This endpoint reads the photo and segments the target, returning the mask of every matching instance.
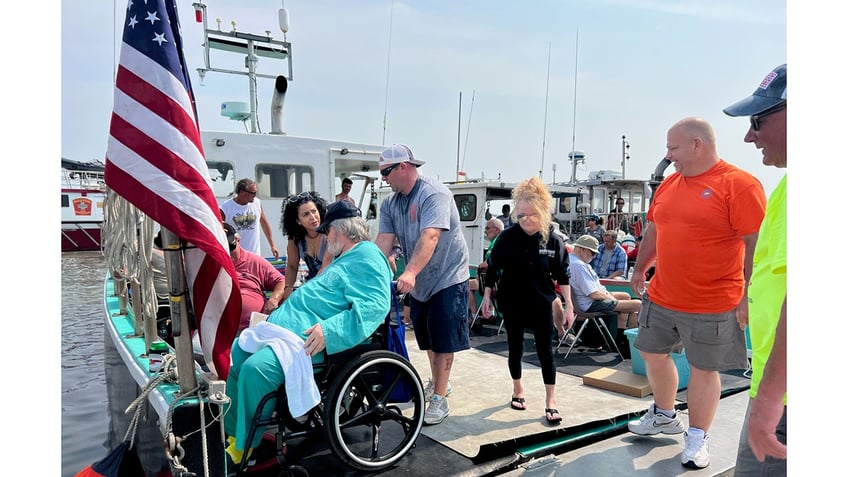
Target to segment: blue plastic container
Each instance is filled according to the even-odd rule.
[[[634,328],[623,331],[628,339],[631,354],[632,372],[638,375],[646,376],[646,366],[644,361],[641,356],[640,352],[634,347],[635,340],[638,333],[638,328]],[[670,353],[677,369],[679,378],[678,385],[678,391],[687,387],[690,375],[689,365],[685,355],[685,349],[680,353]]]

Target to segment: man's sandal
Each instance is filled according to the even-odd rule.
[[[562,418],[559,414],[558,410],[553,408],[546,408],[545,411],[546,415],[545,416],[548,424],[554,425],[561,424]]]
[[[510,402],[510,407],[515,410],[526,410],[525,399],[526,398],[520,397],[512,397],[511,404]]]

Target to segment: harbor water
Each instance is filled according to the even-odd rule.
[[[62,254],[62,370],[61,375],[62,395],[62,477],[72,477],[83,468],[103,458],[124,439],[132,416],[124,413],[125,409],[139,395],[139,389],[128,373],[110,338],[104,332],[103,280],[107,272],[106,261],[100,252],[71,252]],[[133,440],[136,451],[148,476],[169,475],[163,451],[162,439],[156,423],[157,415],[145,405],[142,410]]]
[[[102,288],[106,270],[106,261],[100,252],[71,252],[62,254],[61,292],[62,344],[61,397],[62,477],[72,477],[84,467],[104,457],[108,451],[105,445],[109,424],[104,363],[104,337]]]

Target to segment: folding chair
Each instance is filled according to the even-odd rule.
[[[497,332],[498,336],[500,334],[503,327],[503,318],[500,314],[497,304],[496,296],[497,288],[497,283],[491,292],[490,299],[494,309],[494,313],[492,318],[500,317],[500,323]],[[482,315],[482,310],[483,300],[481,299],[480,303],[472,318],[469,328],[473,327],[476,322]],[[479,289],[482,295],[484,289],[485,277],[486,271],[478,271],[477,280],[479,285]]]
[[[615,349],[623,361],[624,358],[618,347],[615,339],[608,328],[603,318],[610,313],[602,312],[586,312],[580,311],[576,304],[577,302],[572,288],[571,297],[577,317],[558,343],[555,353],[558,353],[563,342],[578,320],[583,322],[562,360],[566,360],[568,356],[577,342],[579,342],[580,337],[590,321],[594,323],[607,346],[611,349]]]

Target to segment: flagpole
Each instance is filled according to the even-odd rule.
[[[172,325],[172,331],[177,362],[177,369],[186,370],[191,370],[195,367],[192,342],[188,318],[188,294],[186,284],[186,276],[179,237],[163,227],[161,233],[163,250],[165,254],[165,265],[169,288],[170,306]],[[197,387],[196,376],[194,372],[179,372],[178,379],[181,394],[187,393]]]

